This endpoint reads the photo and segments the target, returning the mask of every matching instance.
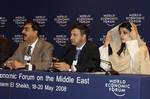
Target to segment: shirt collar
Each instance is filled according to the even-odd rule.
[[[82,49],[86,43],[85,43],[80,47],[76,47],[76,50],[82,50]]]
[[[32,46],[32,48],[34,48],[38,40],[38,38],[30,45],[27,46]]]

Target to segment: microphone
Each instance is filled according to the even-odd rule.
[[[26,54],[24,55],[24,59],[26,62],[25,68],[29,71],[35,70],[36,65],[35,67],[35,65],[30,63],[31,61],[31,57],[32,59],[31,54],[31,50],[32,46],[27,46],[26,50]]]

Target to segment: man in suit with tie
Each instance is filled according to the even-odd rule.
[[[89,30],[87,26],[79,23],[75,24],[71,27],[71,37],[70,35],[71,44],[68,48],[68,49],[66,53],[61,61],[62,62],[54,62],[54,68],[60,71],[72,71],[83,72],[87,72],[98,71],[100,67],[99,68],[100,60],[100,56],[99,51],[97,46],[91,42],[88,41]],[[58,58],[57,60],[59,61]]]
[[[54,49],[52,44],[46,41],[40,39],[38,36],[40,32],[39,30],[39,26],[36,22],[30,21],[28,21],[24,24],[22,32],[23,36],[23,42],[19,44],[19,46],[13,55],[13,56],[8,59],[5,63],[6,66],[12,69],[22,69],[26,68],[27,65],[34,65],[36,70],[46,70],[48,69],[50,65],[52,60],[52,56],[53,50]]]

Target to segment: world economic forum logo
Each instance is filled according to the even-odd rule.
[[[117,20],[118,22],[118,16],[117,18],[115,14],[103,14],[103,15],[100,19],[101,21],[109,26],[114,26],[116,22]]]
[[[26,16],[16,16],[13,18],[13,22],[20,27],[22,27],[24,25],[25,21],[26,21],[28,20],[24,17]]]
[[[32,20],[38,23],[40,27],[45,27],[45,25],[48,20],[49,19],[45,16],[34,16],[36,17]]]
[[[89,15],[84,14],[83,15],[79,15],[76,20],[80,23],[86,24],[88,26],[93,22],[93,18],[92,15],[88,14]]]
[[[143,20],[144,22],[145,17],[140,13],[130,13],[126,18],[127,21],[135,23],[137,26],[140,26],[142,22]]]
[[[23,41],[23,35],[17,34],[16,34],[12,37],[12,41],[16,43],[19,43]]]
[[[114,79],[110,79],[108,83],[105,83],[105,87],[108,88],[108,91],[113,92],[114,95],[120,97],[122,97],[126,95],[126,92],[130,89],[130,85],[129,82],[128,84],[126,80]]]
[[[67,35],[59,34],[61,35],[57,35],[52,39],[58,44],[60,45],[58,46],[65,46],[67,42],[68,40],[69,42],[69,37],[68,39]]]
[[[59,26],[63,27],[67,26],[67,24],[70,20],[70,18],[66,15],[57,15],[54,19],[54,20],[58,25],[59,23]]]

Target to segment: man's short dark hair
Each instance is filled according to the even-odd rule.
[[[28,24],[31,24],[33,30],[38,32],[38,37],[40,33],[40,31],[39,24],[36,22],[31,20],[27,20],[24,24],[24,26]]]
[[[87,39],[88,38],[90,31],[88,27],[84,24],[80,23],[76,23],[72,25],[70,29],[70,32],[74,29],[76,28],[79,29],[82,35],[86,35]]]

